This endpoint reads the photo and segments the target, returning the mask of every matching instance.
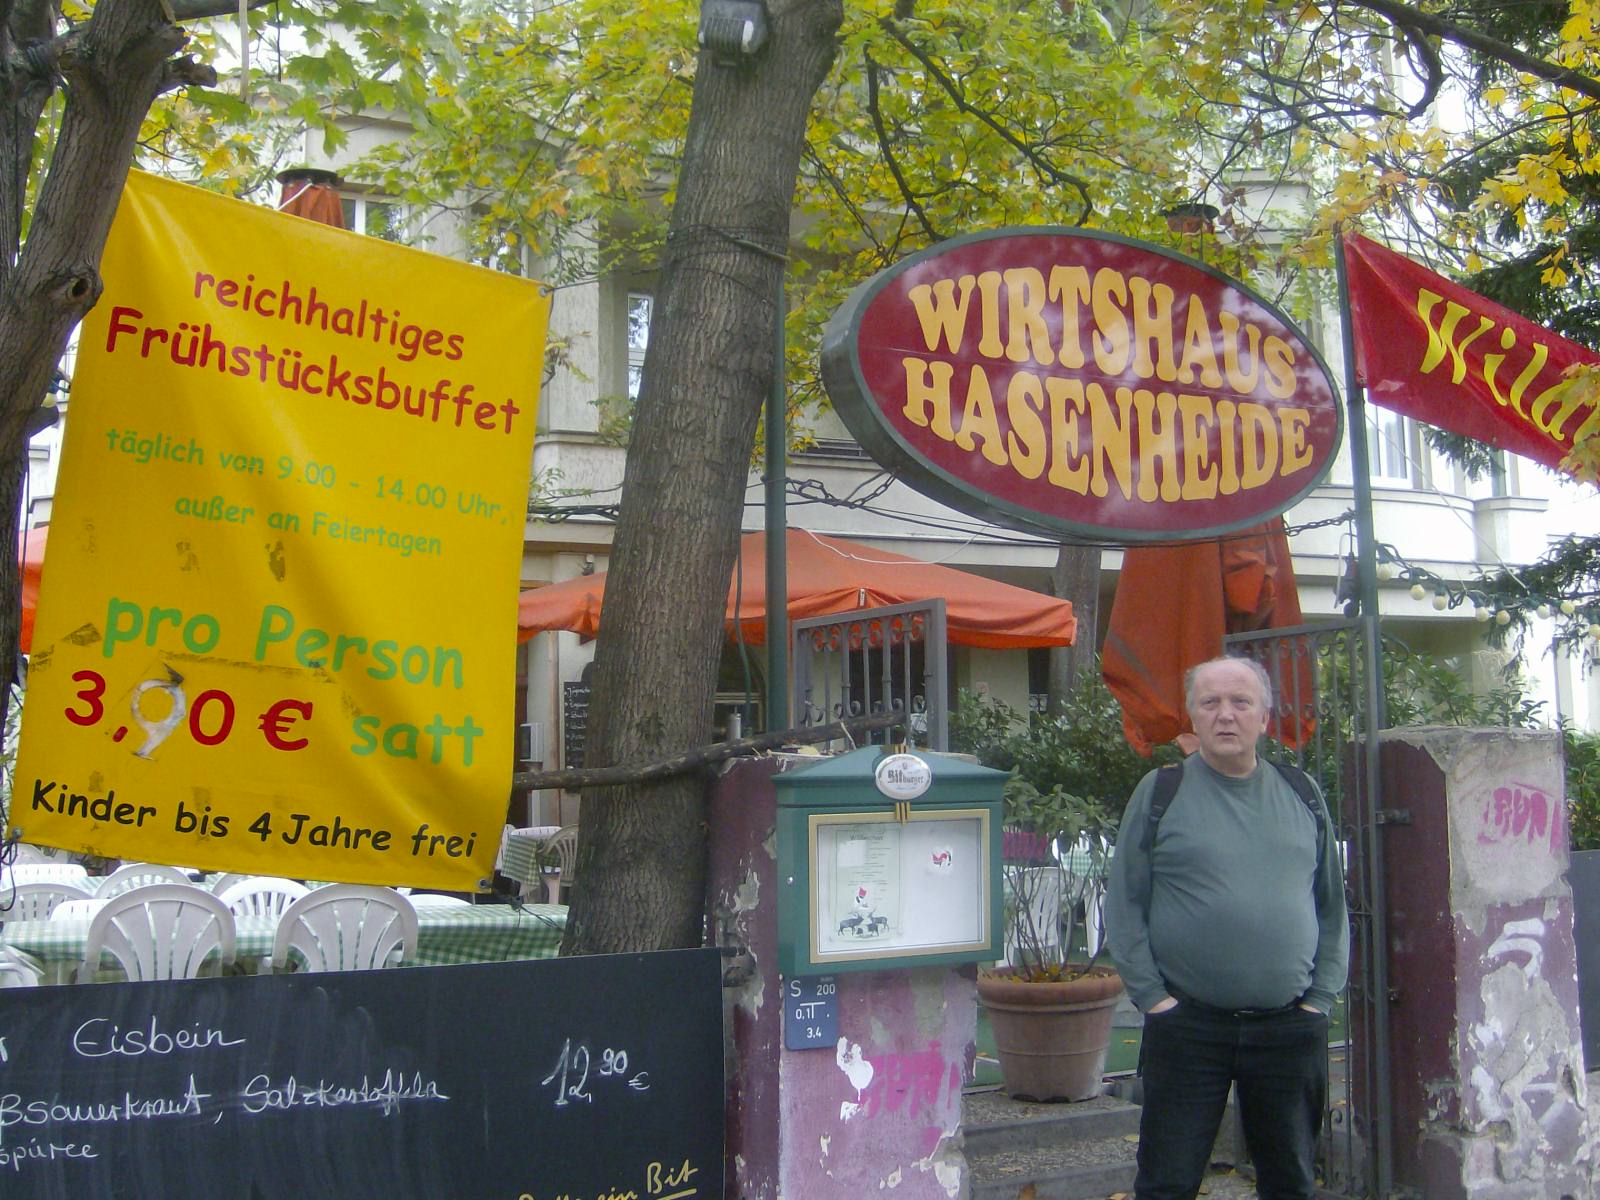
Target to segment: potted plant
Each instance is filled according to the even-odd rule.
[[[1100,963],[1098,937],[1094,953],[1074,959],[1080,917],[1096,926],[1114,830],[1104,806],[1094,799],[1068,793],[1057,784],[1046,793],[1018,775],[1007,784],[1005,802],[1006,825],[1003,858],[1007,965],[979,972],[978,998],[988,1012],[1006,1093],[1015,1097],[1045,1101],[1087,1099],[1099,1092],[1115,1009],[1125,989],[1114,968]]]
[[[1147,771],[1177,757],[1176,751],[1162,748],[1152,760],[1137,755],[1123,737],[1120,707],[1095,670],[1083,672],[1055,716],[1026,718],[1002,704],[962,695],[952,725],[952,743],[986,765],[1016,772],[1006,788],[1003,865],[1006,899],[1004,918],[1007,965],[979,973],[978,989],[995,1037],[1005,1091],[1014,1096],[1042,1100],[1083,1100],[1098,1093],[1115,1010],[1124,988],[1113,967],[1101,960],[1098,915],[1116,831],[1130,793]],[[1080,920],[1089,925],[1094,953],[1077,954]]]

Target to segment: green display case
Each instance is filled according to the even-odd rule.
[[[896,753],[874,745],[776,776],[777,808],[779,970],[788,977],[966,962],[991,962],[1001,957],[1001,844],[1002,790],[1008,775],[958,757],[927,752]]]

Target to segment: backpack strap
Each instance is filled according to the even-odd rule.
[[[1152,850],[1159,824],[1176,795],[1182,779],[1183,765],[1179,763],[1158,768],[1141,847],[1147,855]],[[1314,783],[1305,772],[1294,766],[1274,761],[1272,764],[1312,815],[1318,832],[1317,857],[1319,870],[1325,848],[1326,830],[1325,810],[1319,801]]]
[[[1318,832],[1318,858],[1319,870],[1325,848],[1327,834],[1325,809],[1318,797],[1316,788],[1309,775],[1298,767],[1275,761],[1273,765],[1312,815]]]
[[[1158,768],[1146,824],[1140,848],[1147,854],[1152,850],[1158,825],[1176,794],[1182,779],[1183,765],[1179,763]]]

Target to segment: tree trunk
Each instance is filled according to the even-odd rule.
[[[144,117],[157,94],[196,75],[192,64],[170,61],[188,36],[169,20],[158,0],[100,0],[86,25],[52,41],[54,6],[29,2],[9,6],[0,45],[8,62],[27,66],[2,77],[7,125],[0,139],[0,315],[0,720],[15,671],[20,603],[20,575],[17,569],[17,529],[30,418],[45,396],[71,331],[101,294],[98,265]],[[25,241],[21,241],[23,209],[39,117],[56,83],[56,71],[67,86],[62,122]]]
[[[726,596],[739,538],[745,487],[759,414],[774,375],[773,329],[798,168],[812,98],[829,71],[843,14],[842,0],[792,0],[771,4],[771,42],[749,65],[719,66],[702,52],[637,412],[627,457],[622,502],[608,575],[605,622],[598,639],[588,765],[597,767],[673,755],[710,741],[713,696],[724,631]],[[576,888],[563,953],[605,953],[691,946],[701,944],[706,845],[704,777],[690,776],[585,791]]]
[[[1097,617],[1101,559],[1100,547],[1061,543],[1051,578],[1051,586],[1054,596],[1071,601],[1077,622],[1077,639],[1072,646],[1050,648],[1048,690],[1050,716],[1058,716],[1081,671],[1095,670],[1097,643]]]

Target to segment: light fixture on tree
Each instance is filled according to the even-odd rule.
[[[717,65],[735,66],[757,54],[767,42],[770,30],[770,20],[764,0],[703,0],[698,35],[699,44],[710,52]]]

